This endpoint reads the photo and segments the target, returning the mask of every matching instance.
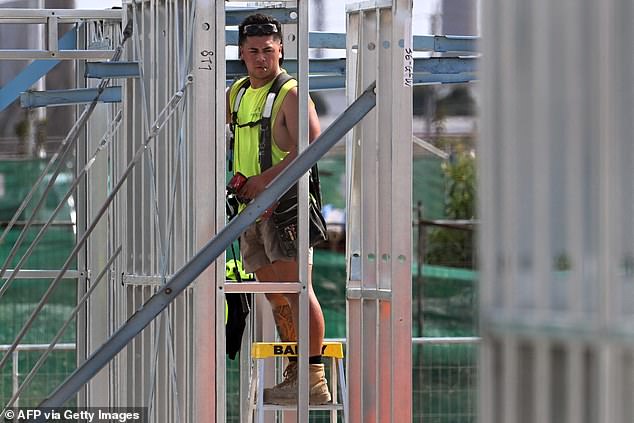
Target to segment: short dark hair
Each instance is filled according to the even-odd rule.
[[[246,17],[243,21],[238,28],[239,40],[238,45],[241,47],[249,35],[245,34],[245,27],[249,25],[268,24],[274,24],[277,30],[278,31],[271,33],[272,37],[282,43],[283,39],[282,28],[280,22],[272,16],[266,15],[260,13],[256,13]],[[281,66],[283,62],[283,49],[282,51],[282,57],[279,62]]]
[[[282,28],[280,22],[271,16],[266,15],[258,13],[247,16],[244,20],[239,26],[239,45],[241,45],[245,42],[248,35],[245,34],[244,28],[249,25],[266,24],[272,24],[276,26],[277,32],[272,33],[273,37],[282,43],[283,38],[282,33]]]

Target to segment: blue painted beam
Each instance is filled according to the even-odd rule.
[[[317,76],[313,75],[309,75],[309,91],[311,92],[345,88],[345,76],[335,75],[323,75]]]
[[[227,29],[225,32],[225,41],[227,46],[237,46],[238,44],[239,37],[238,36],[238,30],[231,30]]]
[[[345,88],[345,76],[337,75],[309,75],[309,91],[311,92],[336,89],[341,89]],[[227,87],[229,87],[236,79],[230,79],[226,81]]]
[[[451,52],[478,53],[478,44],[479,38],[471,36],[440,36],[426,35],[424,36],[413,36],[413,49],[416,51]]]
[[[413,86],[423,85],[461,83],[469,83],[477,80],[477,76],[475,72],[463,72],[465,73],[441,74],[427,74],[415,73],[413,76]],[[341,75],[309,75],[309,91],[312,92],[341,89],[345,89],[345,76]],[[234,80],[228,80],[227,85],[228,87]]]
[[[312,48],[340,49],[346,49],[346,34],[344,33],[313,32],[309,32],[309,47]]]
[[[319,32],[309,32],[309,48],[346,49],[346,34],[341,33]],[[237,46],[239,38],[238,35],[238,30],[234,29],[229,29],[225,31],[226,45]]]
[[[462,73],[442,74],[421,74],[415,73],[413,79],[414,85],[425,85],[457,83],[467,83],[472,82],[478,80],[476,72],[460,72]]]
[[[414,73],[448,74],[453,74],[476,71],[476,63],[477,59],[472,57],[450,57],[446,58],[414,58]]]
[[[414,73],[449,74],[457,74],[462,73],[475,72],[476,64],[476,59],[471,57],[465,58],[414,58]],[[309,59],[309,72],[312,76],[316,76],[316,74],[345,75],[345,59],[339,58],[326,58],[322,59]],[[227,78],[232,79],[246,75],[246,69],[241,61],[237,60],[228,60],[226,66]],[[297,60],[285,60],[283,66],[289,73],[295,73],[297,69]]]
[[[297,8],[241,8],[237,9],[226,9],[226,26],[237,26],[248,16],[255,13],[260,13],[271,16],[278,20],[281,24],[297,23]]]
[[[95,100],[98,95],[98,88],[88,88],[86,89],[54,90],[42,91],[28,91],[21,94],[20,99],[22,108],[50,107],[84,103],[90,103]],[[97,101],[108,103],[117,102],[121,102],[122,95],[120,86],[106,87]]]
[[[327,58],[325,59],[309,59],[309,74],[315,74],[319,73],[324,74],[332,74],[345,75],[345,58]],[[243,63],[239,60],[226,60],[226,71],[228,79],[239,77],[246,75],[246,69]],[[285,69],[290,73],[297,73],[297,61],[293,59],[294,60],[284,60],[283,67]]]
[[[436,36],[434,51],[439,52],[462,52],[479,53],[479,37],[470,36],[451,36]]]
[[[413,76],[413,85],[427,85],[436,84],[459,83],[468,83],[476,80],[476,74],[471,72],[465,72],[467,73],[449,74],[419,74],[415,73]],[[333,75],[313,75],[309,77],[309,91],[312,92],[345,88],[345,76]]]
[[[5,85],[0,90],[0,113],[11,104],[19,97],[21,93],[27,90],[41,78],[61,62],[59,60],[36,60],[31,63],[12,80]],[[58,40],[58,45],[60,50],[76,50],[76,28],[73,28]]]
[[[453,52],[474,53],[478,52],[477,45],[479,38],[468,36],[444,36],[421,35],[413,37],[413,50],[418,51]],[[314,48],[337,49],[346,49],[346,34],[342,33],[320,32],[309,32],[309,47]],[[226,30],[226,44],[234,46],[238,44],[238,30]]]
[[[345,75],[346,67],[346,58],[317,58],[309,60],[309,71],[311,75],[320,74],[334,74]],[[297,71],[297,61],[293,59],[294,60],[285,60],[283,65],[287,72],[295,74]]]
[[[343,49],[346,49],[346,34],[341,33],[319,32],[309,32],[309,48]],[[227,45],[237,46],[239,38],[237,30],[226,30],[225,36]]]
[[[96,78],[100,79],[109,78],[140,78],[140,70],[138,62],[87,62],[85,70],[85,78]]]

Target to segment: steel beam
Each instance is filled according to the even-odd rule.
[[[101,94],[98,88],[73,89],[69,90],[28,91],[21,94],[20,99],[22,108],[51,107],[86,103],[90,103],[96,100],[103,103],[121,102],[122,95],[120,86],[106,87]]]
[[[414,63],[412,78],[412,84],[417,85],[460,83],[467,83],[477,80],[476,63],[477,59],[472,57],[464,58],[419,58],[413,59]],[[345,59],[314,59],[310,61],[310,68],[309,87],[310,91],[316,91],[345,88]],[[227,62],[227,76],[229,85],[236,78],[245,74],[245,69],[241,61],[233,60]],[[291,73],[295,72],[297,64],[295,60],[286,60],[285,69]]]
[[[413,58],[413,72],[422,74],[426,73],[433,74],[453,74],[468,73],[475,74],[477,59],[472,57],[449,57],[447,58]],[[309,65],[309,70],[313,77],[317,74],[326,74],[345,75],[346,71],[345,58],[326,58],[324,59],[311,59]],[[229,79],[237,77],[246,73],[246,69],[240,60],[227,60],[227,78]],[[290,73],[296,73],[297,69],[297,61],[292,59],[284,61],[284,68]]]
[[[21,8],[7,8],[5,9],[0,9],[0,24],[5,23],[47,24],[50,18],[56,18],[59,24],[82,22],[88,20],[102,20],[121,21],[122,11],[117,9],[96,10],[88,9],[43,9]]]
[[[227,293],[298,293],[302,291],[302,287],[300,283],[296,282],[280,282],[276,283],[260,282],[243,282],[239,283],[233,282],[228,282],[224,284],[224,292]]]
[[[31,270],[25,269],[23,270],[19,270],[17,274],[15,275],[15,279],[53,279],[59,274],[59,270]],[[65,277],[68,279],[75,279],[84,276],[84,272],[79,271],[75,270],[70,270],[66,272]],[[3,276],[0,280],[7,279],[13,276],[15,270],[11,269],[7,269]]]
[[[425,74],[415,73],[412,79],[413,85],[449,84],[454,83],[466,83],[476,81],[479,76],[474,72],[465,72],[467,73],[445,74]],[[309,88],[311,92],[335,89],[345,89],[345,76],[341,75],[315,75],[309,77]]]
[[[414,65],[413,69],[414,73],[421,73],[442,74],[475,73],[476,69],[476,59],[472,57],[444,57],[442,58],[414,58]]]
[[[40,50],[12,49],[0,49],[0,60],[86,60],[104,60],[109,58],[114,54],[114,50],[56,50],[58,51]]]
[[[250,8],[228,9],[226,11],[226,26],[237,26],[248,16],[255,13],[260,13],[271,16],[278,20],[282,24],[297,23],[297,8],[291,8]]]
[[[59,60],[38,60],[30,64],[23,70],[12,80],[0,88],[0,112],[7,107],[20,96],[20,93],[27,90],[41,78],[61,62]],[[76,42],[77,32],[75,27],[64,35],[58,42],[58,48],[65,50],[72,50],[76,49]]]
[[[0,59],[7,60],[52,60],[56,61],[63,60],[92,59],[108,59],[114,54],[114,50],[75,50],[74,44],[70,47],[61,44],[58,40],[59,24],[82,23],[89,21],[111,22],[121,21],[122,15],[122,10],[84,10],[62,9],[0,9],[0,24],[45,24],[48,42],[47,49],[43,50],[33,49],[0,49]]]
[[[87,62],[85,69],[85,78],[97,78],[101,79],[108,78],[140,78],[140,70],[138,62]]]
[[[80,390],[83,386],[157,316],[220,255],[225,253],[227,247],[278,198],[303,175],[376,105],[376,97],[374,93],[375,84],[373,84],[310,145],[278,175],[268,188],[209,242],[189,261],[121,327],[62,383],[50,396],[41,403],[39,407],[56,407],[62,405]],[[45,420],[43,416],[37,422]]]
[[[448,52],[457,53],[477,53],[479,38],[470,36],[453,36],[423,35],[413,36],[413,50],[418,51]],[[309,33],[309,48],[338,49],[346,49],[346,33],[338,33],[314,31]],[[226,32],[227,45],[237,45],[239,40],[237,30],[228,29]]]
[[[479,38],[471,36],[455,36],[447,35],[443,36],[433,35],[426,35],[422,36],[413,36],[413,49],[416,51],[452,52],[477,53]]]
[[[309,246],[308,187],[308,175],[304,174],[297,182],[298,191],[297,222],[298,229],[297,251],[297,265],[299,282],[303,288],[298,295],[298,310],[296,315],[299,321],[295,322],[297,333],[298,354],[297,367],[297,387],[296,422],[301,423],[309,421],[309,338],[309,322],[311,318],[309,311],[309,284],[310,279],[308,257]],[[297,43],[296,47],[297,67],[296,72],[298,83],[298,102],[297,106],[298,120],[297,134],[298,138],[297,145],[298,154],[302,154],[309,145],[310,134],[309,113],[309,85],[303,81],[309,81],[310,66],[309,61],[309,0],[299,0],[298,5]],[[305,253],[299,255],[300,251]]]
[[[192,195],[187,207],[192,207],[193,240],[190,251],[197,251],[205,246],[211,234],[218,234],[225,224],[224,199],[226,180],[224,145],[226,119],[225,106],[225,76],[221,65],[225,59],[224,25],[227,14],[223,0],[198,0],[192,4],[196,12],[192,36],[192,55],[194,79],[192,107],[190,117],[192,128],[191,150],[192,158],[188,160],[191,167]],[[194,405],[192,422],[212,421],[222,423],[226,418],[226,360],[224,328],[225,299],[218,294],[217,286],[222,284],[226,276],[224,262],[220,261],[212,264],[197,277],[197,281],[193,288],[193,312],[192,333],[196,341],[190,345],[193,368],[193,396]]]

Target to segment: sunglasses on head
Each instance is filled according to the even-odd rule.
[[[243,30],[243,34],[247,36],[251,36],[270,35],[278,32],[277,26],[272,23],[265,23],[263,24],[252,24],[244,26]]]

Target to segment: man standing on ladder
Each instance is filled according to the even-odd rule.
[[[245,201],[255,198],[297,155],[299,119],[297,81],[289,76],[281,67],[283,59],[282,30],[280,23],[274,18],[260,14],[255,14],[247,17],[239,26],[239,56],[247,68],[248,76],[235,82],[228,91],[227,104],[227,119],[232,129],[232,138],[230,142],[230,164],[235,174],[242,178],[236,194]],[[289,251],[280,240],[273,219],[263,215],[241,235],[240,244],[245,272],[254,273],[259,282],[298,282],[297,249]],[[309,251],[308,291],[309,299],[309,363],[310,404],[325,404],[331,400],[320,355],[325,331],[324,316],[311,284],[312,262],[312,247]],[[267,294],[280,338],[285,342],[297,342],[299,311],[299,294]],[[263,399],[265,403],[287,405],[296,403],[297,391],[297,359],[289,362],[284,372],[284,381],[271,388],[264,389]],[[316,139],[320,133],[319,121],[313,103],[309,109],[309,141]],[[267,97],[272,99],[267,117],[266,110]],[[275,90],[274,96],[268,95]]]

